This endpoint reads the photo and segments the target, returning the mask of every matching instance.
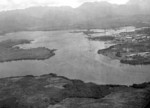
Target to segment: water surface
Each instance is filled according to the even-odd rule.
[[[31,32],[27,31],[23,31],[25,32],[20,32],[10,33],[0,37],[0,40],[13,39],[29,39],[33,40],[31,44],[20,45],[21,48],[48,47],[47,48],[53,49],[57,49],[56,54],[56,55],[49,59],[42,61],[32,60],[24,61],[16,61],[10,62],[0,63],[0,77],[19,76],[27,75],[31,74],[34,75],[38,75],[50,73],[53,73],[75,79],[79,79],[83,80],[87,82],[94,82],[100,84],[128,84],[139,83],[147,81],[150,81],[150,67],[149,65],[145,66],[133,66],[122,64],[120,64],[118,60],[113,60],[109,58],[102,55],[98,55],[97,52],[100,48],[101,49],[105,48],[109,46],[103,42],[95,41],[89,41],[83,33],[71,33],[68,31],[35,31]],[[125,31],[126,29],[122,28],[116,31],[112,30],[111,30],[106,33],[96,34],[95,35],[113,34],[116,33]],[[127,29],[131,31],[135,29],[131,27]]]

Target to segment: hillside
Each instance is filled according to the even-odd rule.
[[[0,13],[0,33],[2,34],[8,32],[20,31],[25,30],[47,30],[72,29],[76,28],[80,29],[85,28],[111,28],[130,25],[139,26],[149,26],[150,19],[149,16],[150,16],[149,12],[150,8],[148,0],[140,0],[135,2],[135,0],[130,0],[127,4],[123,5],[109,4],[111,3],[105,2],[88,2],[83,4],[77,8],[73,8],[65,6],[61,7],[32,7],[25,9],[21,9],[8,11],[4,11]]]

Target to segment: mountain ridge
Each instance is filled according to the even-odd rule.
[[[148,5],[149,1],[147,0],[138,0],[138,2],[135,2],[135,0],[130,0],[127,4],[121,5],[112,4],[107,2],[87,2],[76,8],[68,7],[70,6],[54,7],[41,7],[43,6],[35,7],[31,7],[24,9],[20,9],[2,12],[0,12],[0,33],[4,33],[17,31],[34,30],[52,30],[73,29],[79,29],[100,28],[109,28],[125,26],[131,25],[134,26],[149,26],[150,17],[149,9],[150,11],[150,6]],[[144,5],[147,4],[146,6]]]

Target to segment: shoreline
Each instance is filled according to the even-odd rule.
[[[149,32],[150,28],[145,28],[143,29],[134,31],[136,32],[132,32],[126,33],[126,32],[118,34],[118,36],[114,37],[114,39],[110,41],[113,43],[115,43],[115,45],[113,45],[108,48],[103,49],[99,50],[98,51],[97,53],[111,58],[112,59],[116,59],[120,61],[120,63],[132,65],[150,65],[150,34]]]
[[[0,80],[6,79],[10,79],[13,78],[11,79],[16,78],[23,78],[27,77],[32,78],[42,77],[49,76],[49,75],[55,77],[63,78],[69,80],[77,80],[85,83],[89,83],[97,85],[105,86],[116,87],[120,86],[127,87],[135,87],[136,89],[136,85],[137,86],[145,85],[150,84],[150,81],[144,81],[140,83],[125,84],[108,84],[110,83],[106,84],[99,84],[91,81],[87,82],[80,79],[76,79],[68,78],[64,76],[58,75],[55,73],[49,73],[49,74],[35,75],[27,74],[29,75],[17,76],[12,76],[4,77],[0,78]],[[137,87],[137,89],[138,88],[140,87]]]
[[[21,49],[20,47],[16,47],[16,45],[26,44],[30,44],[31,42],[31,40],[19,39],[21,40],[7,40],[0,42],[0,63],[15,61],[24,60],[44,60],[48,59],[56,54],[54,52],[57,50],[55,49],[50,49],[43,47],[34,48],[26,49]]]
[[[25,58],[17,59],[9,60],[1,61],[0,59],[0,63],[13,62],[22,61],[31,60],[35,60],[39,61],[42,60],[46,60],[52,57],[53,56],[55,56],[55,53],[53,53],[57,50],[56,49],[52,50],[49,50],[49,51],[51,54],[50,53],[48,57],[38,58]],[[44,48],[44,47],[43,46],[43,48]]]

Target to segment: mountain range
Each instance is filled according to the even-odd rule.
[[[13,10],[5,11],[0,12],[0,33],[4,33],[11,32],[29,30],[53,30],[74,29],[82,29],[103,28],[114,28],[124,26],[138,26],[136,27],[143,26],[149,26],[150,22],[150,12],[149,14],[150,8],[150,1],[148,0],[130,0],[127,4],[121,5],[111,4],[107,2],[87,2],[76,8],[68,7],[70,6],[52,7],[29,7],[31,8]]]

